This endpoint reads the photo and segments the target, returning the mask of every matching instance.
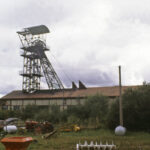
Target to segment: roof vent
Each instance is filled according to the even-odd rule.
[[[77,89],[77,87],[75,83],[73,81],[72,83],[72,89]]]
[[[86,89],[86,87],[79,79],[79,89]]]

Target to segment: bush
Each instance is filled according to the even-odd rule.
[[[6,111],[0,110],[0,120],[6,120],[4,119],[8,118],[9,114],[8,115],[8,111]]]
[[[21,115],[21,119],[25,120],[29,119],[33,120],[31,119],[36,119],[34,118],[35,114],[39,113],[39,109],[38,106],[34,105],[27,105],[21,112],[20,117]]]
[[[150,85],[142,85],[144,86],[137,88],[139,89],[134,90],[130,89],[126,91],[126,92],[123,96],[123,102],[124,120],[124,125],[128,128],[134,130],[149,130],[150,132]]]
[[[108,98],[104,96],[100,95],[96,95],[88,97],[87,98],[85,104],[83,105],[70,106],[67,110],[61,111],[60,110],[59,106],[54,105],[50,107],[50,109],[47,108],[43,106],[30,105],[26,106],[23,110],[17,111],[7,111],[0,113],[0,118],[17,117],[18,117],[23,120],[29,120],[27,119],[38,121],[50,121],[50,122],[55,124],[62,123],[74,123],[86,125],[88,126],[90,124],[91,126],[98,127],[104,127],[106,123],[106,117],[108,110]]]
[[[53,123],[59,123],[60,119],[60,112],[59,107],[54,105],[50,107],[52,108],[49,109],[48,107],[44,107],[33,105],[28,105],[22,112],[22,119],[25,120],[29,119],[39,121],[49,121]]]
[[[68,109],[67,111],[69,116],[72,115],[70,116],[74,116],[73,119],[75,123],[75,118],[77,118],[76,121],[76,122],[80,122],[82,124],[87,123],[96,127],[100,126],[103,127],[106,123],[106,115],[108,111],[108,98],[104,96],[100,95],[96,94],[98,95],[91,96],[87,98],[85,104],[83,105],[73,106],[69,108]],[[69,118],[70,121],[70,117]]]
[[[122,97],[123,101],[123,111],[124,125],[127,129],[132,130],[137,130],[146,131],[150,130],[150,85],[144,85],[136,89],[130,89],[126,90]],[[119,107],[118,100],[116,100],[116,102],[112,105],[108,115],[107,122],[110,125],[107,125],[111,128],[114,128],[119,124]],[[118,121],[118,124],[117,123]]]
[[[107,117],[106,126],[111,129],[115,129],[115,127],[119,125],[119,99],[118,98],[111,104],[108,114],[107,112]]]

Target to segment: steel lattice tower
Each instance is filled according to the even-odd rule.
[[[19,31],[17,32],[21,41],[23,47],[21,48],[23,51],[24,52],[20,55],[23,56],[23,71],[19,74],[23,76],[22,90],[25,92],[30,93],[32,93],[37,90],[40,90],[40,79],[42,76],[42,71],[43,69],[43,74],[45,77],[49,89],[62,89],[64,88],[62,83],[61,82],[52,66],[45,53],[45,51],[49,50],[46,46],[46,34],[49,33],[49,29],[45,26],[43,25],[39,25],[41,26],[37,26],[26,28],[24,28],[23,31]]]

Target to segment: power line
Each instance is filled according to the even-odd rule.
[[[67,74],[64,70],[62,66],[53,54],[51,52],[51,54],[57,63],[58,65],[61,69],[64,74],[69,81],[72,82],[72,80]]]

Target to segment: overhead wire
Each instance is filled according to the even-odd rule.
[[[62,66],[53,54],[51,52],[51,54],[61,69],[61,70],[64,74],[67,79],[71,82],[72,82],[72,80],[70,76],[68,76],[68,75],[64,70]]]
[[[59,62],[52,53],[51,54],[61,69],[67,79],[71,82],[72,82],[71,78],[67,75],[63,68]],[[64,92],[65,92],[63,88],[62,92],[63,90],[63,111],[65,107],[65,103]]]

